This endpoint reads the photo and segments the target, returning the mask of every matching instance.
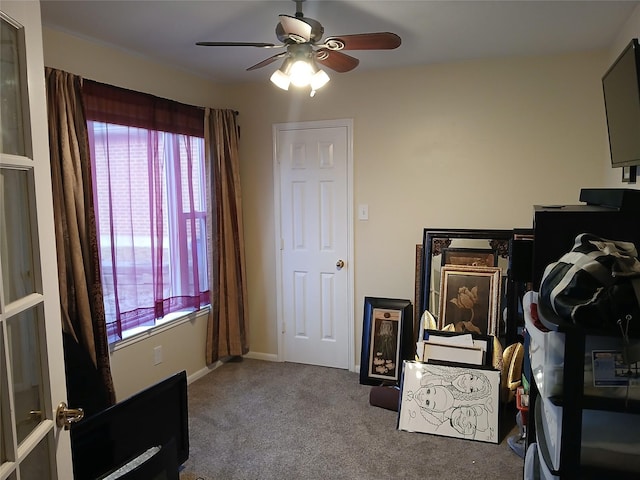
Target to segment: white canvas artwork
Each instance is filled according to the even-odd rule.
[[[497,443],[499,434],[499,396],[500,374],[499,370],[432,364],[405,360],[403,368],[398,426],[400,430],[425,433]]]

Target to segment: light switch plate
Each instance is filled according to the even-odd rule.
[[[368,205],[366,204],[360,204],[358,207],[358,219],[361,220],[368,220],[369,214]]]

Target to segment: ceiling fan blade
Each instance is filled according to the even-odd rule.
[[[272,43],[250,42],[208,42],[204,41],[202,42],[196,42],[196,45],[201,46],[247,46],[263,48],[273,48],[282,47],[282,45],[276,45]]]
[[[396,34],[389,32],[379,32],[375,33],[368,33],[347,35],[328,37],[324,42],[324,46],[331,50],[365,50],[394,49],[400,46],[401,42],[401,38]]]
[[[358,66],[359,60],[346,54],[336,51],[330,50],[326,48],[322,48],[316,51],[316,61],[321,64],[331,69],[340,73],[344,73],[352,70]]]
[[[246,69],[249,71],[257,69],[268,65],[272,63],[278,59],[283,57],[286,56],[286,52],[282,52],[282,53],[277,54],[270,57]]]
[[[279,15],[280,23],[286,35],[297,43],[310,42],[312,31],[312,25],[311,25],[303,20],[305,19],[283,14]]]

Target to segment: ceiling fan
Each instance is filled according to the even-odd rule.
[[[399,36],[390,32],[379,32],[332,36],[322,40],[324,28],[318,21],[304,16],[302,9],[303,0],[293,0],[296,4],[295,16],[284,14],[279,15],[279,22],[276,26],[275,32],[280,44],[257,42],[196,42],[200,46],[246,46],[262,48],[282,48],[286,49],[248,68],[248,72],[268,65],[279,59],[285,59],[282,65],[271,77],[271,81],[282,89],[287,90],[290,84],[301,87],[311,86],[311,96],[330,80],[328,76],[318,65],[319,64],[341,73],[350,71],[358,66],[360,60],[342,52],[344,50],[378,50],[395,49],[402,43]]]

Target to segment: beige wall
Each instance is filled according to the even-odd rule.
[[[331,82],[312,99],[274,89],[267,83],[238,86],[235,105],[242,113],[242,180],[247,249],[252,352],[277,353],[277,337],[274,281],[275,261],[271,131],[272,123],[342,118],[354,118],[354,205],[369,204],[369,220],[355,223],[355,286],[356,360],[360,350],[363,297],[367,295],[414,299],[414,244],[421,243],[423,227],[492,228],[530,227],[534,204],[578,203],[580,187],[602,185],[601,163],[606,141],[600,77],[607,60],[605,51],[543,58],[517,58],[443,65],[370,73],[333,74]]]
[[[118,400],[123,400],[147,386],[157,382],[181,370],[186,370],[190,382],[206,374],[209,370],[205,365],[205,349],[206,325],[208,309],[194,315],[177,325],[166,328],[159,327],[138,337],[132,342],[124,342],[111,352],[111,369]],[[156,365],[156,348],[160,348],[161,363]]]
[[[48,28],[43,28],[43,41],[45,56],[45,66],[56,68],[76,74],[92,80],[159,96],[192,105],[205,106],[214,106],[218,108],[234,108],[227,100],[227,89],[219,85],[215,85],[203,78],[172,68],[148,61],[144,58],[83,40]]]
[[[101,81],[197,105],[239,109],[241,129],[241,168],[246,246],[251,344],[251,354],[265,359],[277,356],[272,136],[273,123],[350,118],[354,123],[354,205],[369,204],[369,220],[355,222],[355,364],[359,359],[363,296],[371,295],[414,299],[414,246],[422,241],[422,228],[494,228],[531,227],[533,204],[577,204],[580,188],[604,186],[603,159],[608,153],[600,79],[610,59],[607,51],[549,57],[513,58],[411,68],[377,72],[330,73],[332,81],[313,98],[279,90],[267,82],[222,86],[53,31],[44,28],[45,64]],[[113,353],[114,378],[120,399],[146,385],[159,373],[189,365],[188,374],[193,377],[206,370],[201,346],[203,333],[198,321],[162,338],[153,337]],[[153,349],[158,344],[178,343],[175,361],[160,369],[152,367]]]

